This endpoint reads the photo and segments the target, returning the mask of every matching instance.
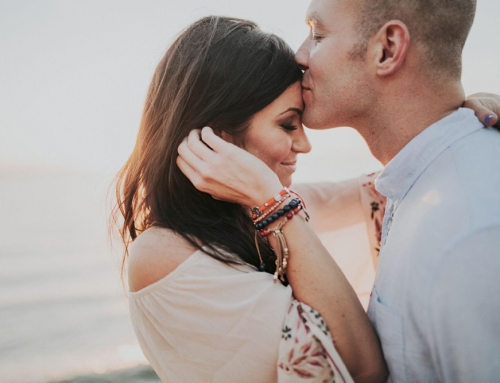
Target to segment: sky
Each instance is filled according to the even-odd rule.
[[[304,20],[308,0],[210,0],[162,0],[0,0],[0,168],[35,166],[49,168],[61,168],[111,174],[117,172],[133,148],[145,96],[154,68],[178,32],[197,19],[210,14],[233,16],[255,20],[264,30],[277,33],[296,50],[308,33]],[[467,94],[484,91],[500,94],[500,22],[500,0],[478,0],[477,16],[464,52],[463,82]],[[379,169],[380,165],[370,154],[362,139],[351,129],[343,128],[325,132],[308,132],[314,151],[304,159],[297,174],[301,180],[320,180],[327,171],[334,178],[345,178],[356,173]]]

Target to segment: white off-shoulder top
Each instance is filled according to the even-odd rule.
[[[175,270],[164,278],[138,292],[130,292],[130,311],[133,326],[143,352],[163,382],[276,382],[278,351],[284,318],[292,300],[291,288],[273,282],[271,274],[259,272],[251,267],[241,266],[235,267],[224,264],[197,250]]]
[[[129,292],[129,303],[132,324],[143,353],[163,382],[181,383],[208,382],[227,383],[340,382],[352,382],[351,378],[333,346],[330,335],[319,314],[309,307],[293,299],[291,287],[274,282],[271,274],[259,272],[252,266],[230,266],[213,259],[202,251],[196,251],[169,275],[137,292]],[[373,210],[374,200],[380,197],[371,189],[372,176],[352,183],[310,185],[300,190],[307,202],[314,220],[313,211],[318,211],[318,217],[338,217],[339,208],[344,214],[359,215],[361,219],[351,219],[350,225],[336,225],[321,233],[321,237],[340,265],[346,264],[346,275],[364,303],[374,275],[376,259],[376,238],[378,231],[373,226],[383,211]],[[323,206],[321,214],[315,204]],[[348,198],[340,198],[342,190]],[[383,206],[384,200],[376,201]]]

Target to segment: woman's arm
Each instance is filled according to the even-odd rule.
[[[359,178],[338,182],[328,182],[305,184],[296,184],[292,185],[291,189],[297,192],[306,202],[308,211],[313,218],[310,223],[315,232],[319,234],[324,232],[328,232],[341,229],[364,221],[365,217],[362,204]]]
[[[303,219],[297,216],[285,225],[284,230],[290,254],[287,274],[296,298],[319,311],[330,328],[335,345],[346,366],[356,382],[381,382],[387,377],[387,370],[378,339],[354,291],[339,268],[312,229]],[[193,131],[188,138],[179,148],[179,157],[177,162],[180,168],[199,190],[208,193],[217,198],[250,207],[257,206],[281,189],[281,184],[278,178],[263,162],[241,149],[224,141],[215,135],[211,129],[205,127],[202,132],[203,142],[198,131]]]
[[[381,381],[385,378],[386,370],[378,339],[355,292],[340,269],[314,232],[311,226],[298,214],[286,223],[283,229],[290,255],[287,270],[287,278],[293,290],[296,299],[307,304],[321,313],[329,328],[334,344],[355,382],[372,382]],[[277,248],[276,239],[271,234],[269,238],[272,248]]]

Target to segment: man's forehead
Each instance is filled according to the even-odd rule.
[[[310,26],[325,26],[329,23],[330,19],[336,15],[338,16],[346,14],[346,13],[351,14],[353,9],[359,8],[362,4],[364,0],[330,0],[316,1],[312,0],[306,15],[306,24]]]

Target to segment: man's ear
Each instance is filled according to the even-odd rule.
[[[378,76],[389,76],[397,72],[405,60],[410,46],[410,34],[406,25],[399,20],[391,20],[384,25],[377,33],[374,38],[374,43],[376,63],[376,72]]]

